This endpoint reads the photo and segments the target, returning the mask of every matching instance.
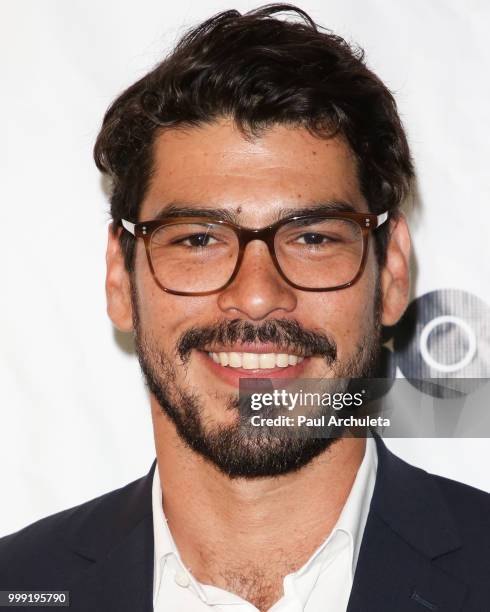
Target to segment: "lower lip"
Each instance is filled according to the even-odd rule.
[[[300,378],[310,358],[306,358],[300,363],[282,368],[278,367],[269,369],[252,369],[234,368],[227,366],[223,366],[217,363],[205,351],[197,351],[197,355],[209,369],[226,383],[235,387],[239,387],[240,379],[257,379],[261,378],[265,379],[269,378],[288,379]]]

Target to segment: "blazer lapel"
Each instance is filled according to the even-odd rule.
[[[378,469],[375,487],[360,552],[347,612],[422,612],[430,610],[453,612],[460,610],[467,590],[466,585],[437,567],[437,559],[460,548],[459,538],[449,510],[434,480],[425,472],[407,464],[388,451],[381,439],[376,437],[378,452]]]
[[[152,604],[153,572],[152,518],[146,516],[129,535],[104,558],[97,561],[70,586],[70,609],[76,612],[117,612],[151,612],[153,608]]]
[[[155,467],[155,462],[148,475],[122,489],[110,501],[95,507],[88,516],[82,515],[79,520],[74,519],[69,533],[64,535],[69,546],[78,554],[92,561],[91,565],[74,579],[68,587],[70,594],[70,609],[74,612],[152,612],[153,572],[153,529],[151,495],[152,478]]]

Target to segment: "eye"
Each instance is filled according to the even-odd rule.
[[[319,233],[309,232],[310,233],[305,233],[298,236],[297,241],[302,244],[311,245],[322,245],[331,240],[329,237]]]
[[[199,233],[197,234],[193,234],[186,237],[182,238],[175,242],[175,243],[194,248],[201,248],[209,246],[209,245],[218,242],[215,238],[207,233]]]

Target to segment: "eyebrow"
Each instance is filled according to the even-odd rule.
[[[160,209],[153,219],[158,220],[169,218],[184,216],[197,216],[217,219],[233,223],[239,225],[239,215],[234,211],[229,209],[195,206],[188,203],[173,202]],[[335,212],[360,212],[352,203],[341,200],[333,200],[329,201],[313,203],[307,206],[299,208],[281,208],[271,223],[282,220],[304,215],[311,216]]]
[[[292,209],[290,208],[280,209],[278,217],[278,220],[280,220],[303,215],[313,216],[317,214],[322,214],[334,212],[360,212],[353,204],[346,201],[336,200],[334,201],[330,201],[314,203],[308,206],[299,208]]]
[[[153,219],[158,220],[174,217],[187,216],[194,216],[207,217],[235,223],[237,223],[238,216],[231,210],[218,208],[208,208],[181,203],[173,202],[160,210]]]

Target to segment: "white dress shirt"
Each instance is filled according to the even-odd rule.
[[[364,457],[345,505],[332,532],[300,569],[283,578],[283,596],[270,608],[268,612],[345,612],[352,587],[354,573],[374,487],[377,467],[377,454],[374,440],[368,437]],[[213,586],[199,583],[183,564],[164,515],[162,504],[162,492],[157,465],[154,473],[152,495],[154,542],[154,575],[153,604],[155,612],[258,612],[254,605],[235,594]]]

